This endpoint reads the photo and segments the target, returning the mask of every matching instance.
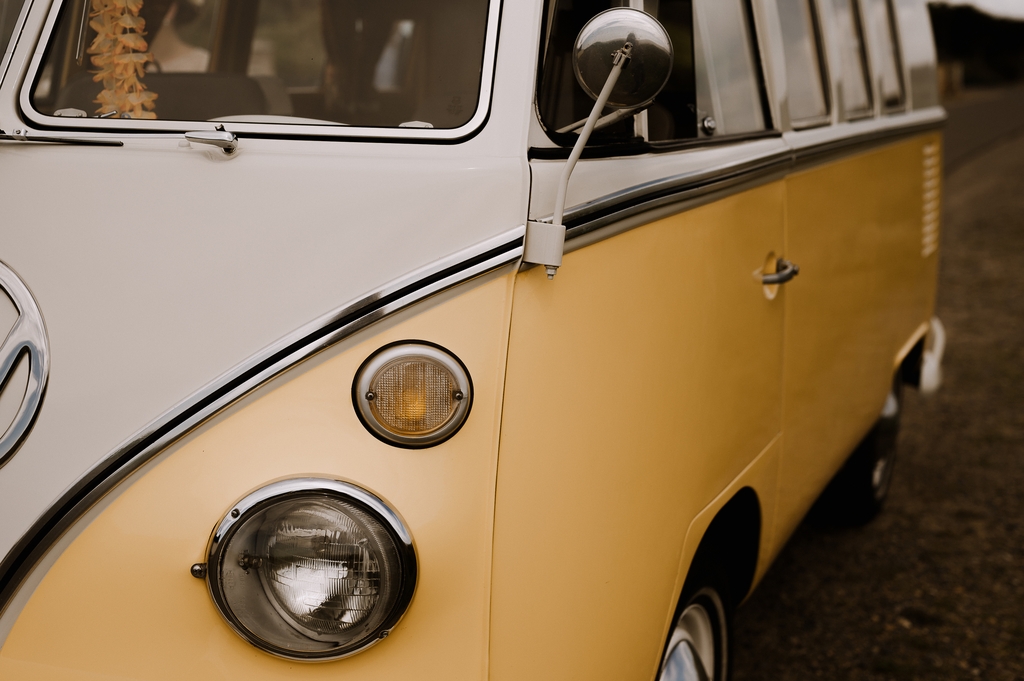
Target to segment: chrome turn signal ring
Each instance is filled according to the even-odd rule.
[[[356,373],[352,390],[353,403],[357,414],[368,431],[380,440],[399,447],[422,448],[438,445],[456,434],[467,419],[472,406],[473,388],[469,372],[459,359],[440,346],[422,341],[400,341],[383,347],[368,358]]]

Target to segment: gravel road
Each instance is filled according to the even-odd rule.
[[[947,177],[938,312],[948,330],[944,386],[936,397],[925,399],[908,389],[891,498],[884,513],[866,528],[849,530],[818,528],[806,523],[797,531],[753,596],[736,614],[734,681],[949,679],[1024,680],[1024,136],[978,146],[973,155],[958,147],[956,160]]]

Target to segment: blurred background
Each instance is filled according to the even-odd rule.
[[[940,65],[940,89],[949,118],[945,132],[942,243],[937,315],[944,321],[949,338],[944,364],[945,382],[937,395],[926,400],[910,389],[906,394],[894,481],[886,510],[869,525],[859,528],[830,527],[808,517],[735,619],[734,681],[827,679],[902,680],[980,679],[1014,681],[1024,680],[1024,0],[945,0],[929,6]]]

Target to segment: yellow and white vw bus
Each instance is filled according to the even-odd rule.
[[[942,153],[934,49],[922,0],[5,0],[0,3],[0,182],[4,188],[0,256],[0,581],[0,677],[6,680],[355,679],[627,679],[668,681],[729,678],[730,618],[816,499],[848,522],[863,522],[879,511],[889,486],[903,385],[938,387],[942,326],[934,319]]]

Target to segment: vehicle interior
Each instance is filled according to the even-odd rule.
[[[479,98],[488,8],[488,0],[448,0],[444,2],[341,0],[135,0],[119,5],[105,0],[73,0],[64,4],[32,93],[32,103],[40,113],[62,116],[138,117],[172,120],[219,120],[393,127],[456,128],[471,120]],[[139,101],[140,90],[157,95],[142,108],[116,110],[100,92],[120,88]],[[114,80],[97,65],[135,63],[136,80]]]

